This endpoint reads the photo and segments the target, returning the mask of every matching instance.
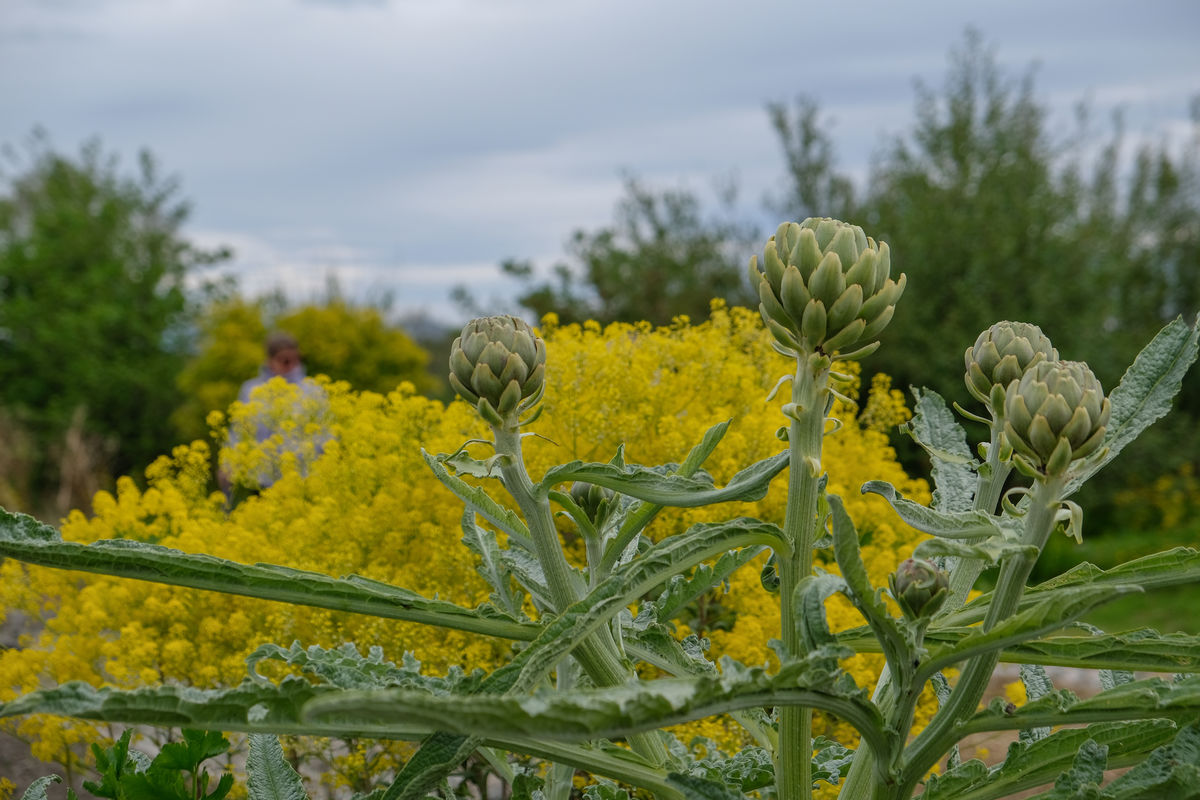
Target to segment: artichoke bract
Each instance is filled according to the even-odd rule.
[[[964,354],[966,387],[975,398],[986,404],[992,404],[1003,395],[992,396],[996,386],[1002,393],[1011,382],[1018,380],[1034,365],[1043,361],[1058,361],[1058,352],[1038,326],[1029,323],[1003,321],[996,323],[980,334],[973,346],[968,348]]]
[[[948,595],[949,583],[948,574],[927,560],[910,558],[900,564],[894,573],[889,575],[889,585],[891,592],[907,618],[913,620],[932,617],[943,605]]]
[[[475,406],[484,420],[496,425],[515,426],[519,415],[539,402],[543,394],[546,353],[545,345],[528,324],[519,318],[510,316],[492,316],[474,319],[464,327],[451,347],[449,383],[457,393]]]
[[[1003,412],[1004,436],[1014,451],[1014,457],[1027,473],[1032,471],[1051,476],[1062,474],[1072,461],[1092,454],[1101,447],[1111,410],[1111,404],[1098,380],[1085,363],[1067,361],[1044,361],[1036,364],[1007,387]]]
[[[788,222],[781,225],[765,244],[761,267],[757,255],[750,260],[751,284],[758,289],[762,319],[780,346],[793,353],[839,353],[842,359],[866,356],[878,346],[876,338],[889,322],[907,281],[904,273],[895,281],[890,276],[890,251],[887,244],[870,238],[858,226],[827,218],[810,218],[801,223]]]

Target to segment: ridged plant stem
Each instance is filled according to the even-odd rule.
[[[537,492],[525,468],[519,430],[493,426],[496,455],[506,456],[500,467],[503,484],[516,501],[526,521],[538,560],[541,566],[558,613],[582,599],[585,588],[582,578],[568,563],[563,552],[548,499]],[[582,668],[597,686],[619,686],[634,677],[632,670],[623,662],[620,652],[609,628],[603,627],[583,641],[573,653]],[[666,747],[654,731],[630,735],[629,743],[636,752],[655,766],[662,766],[668,759]]]
[[[786,656],[792,659],[803,656],[799,625],[795,615],[794,593],[798,582],[812,573],[813,549],[816,538],[820,463],[828,397],[829,366],[813,367],[801,358],[792,386],[792,402],[796,410],[789,427],[790,468],[784,532],[792,548],[788,557],[779,558],[781,621],[781,638]],[[780,800],[798,800],[812,797],[811,761],[812,757],[812,708],[787,705],[779,710],[779,751],[777,759],[777,787]]]

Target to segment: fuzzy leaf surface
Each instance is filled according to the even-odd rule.
[[[458,477],[450,474],[442,461],[422,449],[421,455],[434,474],[453,494],[469,506],[477,509],[481,516],[507,533],[528,545],[530,541],[530,536],[527,526],[516,512],[499,504],[480,487],[469,484]]]
[[[309,800],[299,775],[286,760],[277,736],[266,734],[249,734],[249,751],[246,764],[248,776],[248,800]]]
[[[1200,353],[1200,314],[1190,326],[1181,318],[1177,318],[1163,328],[1139,354],[1123,376],[1119,384],[1109,395],[1111,411],[1103,445],[1107,451],[1102,457],[1086,462],[1084,470],[1069,482],[1066,494],[1071,494],[1091,476],[1114,458],[1145,429],[1170,411],[1172,400],[1181,388],[1183,378]]]
[[[724,488],[717,489],[710,481],[678,474],[665,474],[640,466],[621,466],[605,463],[572,462],[549,469],[541,482],[542,491],[548,492],[551,487],[566,481],[583,481],[608,488],[649,503],[671,507],[694,507],[732,501],[756,501],[765,497],[771,480],[787,467],[789,459],[788,452],[755,463],[735,474]]]
[[[319,573],[268,564],[245,564],[131,540],[103,540],[87,545],[63,541],[57,530],[28,516],[0,510],[0,556],[48,567],[89,572],[401,620],[521,640],[533,640],[540,626],[519,620],[487,604],[472,610],[439,600],[430,600],[409,590],[357,576],[337,578]]]
[[[932,464],[932,476],[934,484],[932,503],[934,510],[948,513],[972,511],[978,464],[967,443],[966,433],[940,395],[928,389],[912,388],[915,401],[912,418],[903,428],[930,456]]]
[[[1003,538],[1004,532],[992,517],[982,512],[971,510],[942,511],[927,507],[903,497],[890,483],[883,481],[870,481],[862,486],[862,493],[875,493],[886,499],[902,520],[913,528],[940,538],[970,540],[992,537]]]
[[[942,775],[930,778],[923,796],[928,800],[997,800],[1049,782],[1070,768],[1085,741],[1091,740],[1108,748],[1108,762],[1110,767],[1124,766],[1141,759],[1153,750],[1175,738],[1177,729],[1174,723],[1164,720],[1100,723],[1081,728],[1060,730],[1030,744],[1012,743],[1004,762],[989,771],[978,759],[967,763]]]
[[[1178,547],[1170,550],[1138,558],[1107,570],[1085,562],[1057,576],[1027,590],[1020,603],[1022,609],[1041,601],[1047,593],[1059,588],[1086,586],[1138,585],[1147,591],[1172,586],[1200,583],[1200,550],[1189,547]],[[992,595],[989,591],[967,604],[961,609],[939,618],[934,628],[970,625],[983,620]]]

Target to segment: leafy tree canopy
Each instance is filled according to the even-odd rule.
[[[0,181],[0,405],[34,441],[33,492],[41,491],[66,469],[63,441],[68,428],[90,441],[87,451],[92,471],[128,472],[149,461],[168,440],[167,416],[178,400],[173,378],[183,361],[182,340],[187,310],[184,280],[195,267],[225,258],[227,252],[198,250],[180,232],[189,212],[176,180],[162,177],[150,152],[141,152],[133,177],[95,139],[84,145],[76,157],[55,151],[44,133],[36,131],[24,153],[8,149],[9,170]]]

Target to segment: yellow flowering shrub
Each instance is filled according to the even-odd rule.
[[[210,492],[210,449],[202,442],[181,446],[149,467],[145,489],[123,477],[112,494],[98,493],[91,518],[74,511],[63,524],[64,539],[83,543],[108,538],[134,539],[244,562],[268,562],[337,575],[355,573],[471,607],[489,594],[460,538],[461,505],[430,473],[418,451],[451,452],[485,432],[469,405],[426,400],[408,384],[387,395],[352,391],[345,383],[322,381],[320,404],[300,424],[329,434],[319,458],[296,457],[277,437],[258,445],[248,436],[222,457],[233,473],[257,474],[263,454],[275,452],[282,478],[228,512],[222,494]],[[455,663],[490,668],[507,658],[509,643],[480,636],[392,621],[112,578],[37,568],[7,560],[0,569],[0,605],[26,613],[31,622],[19,648],[0,652],[0,700],[68,680],[127,687],[167,681],[201,686],[236,685],[245,675],[244,657],[260,643],[380,646],[391,660],[410,650],[435,673]],[[627,462],[649,464],[680,461],[711,425],[732,418],[728,433],[705,466],[720,486],[746,465],[784,449],[775,432],[786,420],[767,395],[789,364],[771,350],[756,312],[717,305],[708,322],[653,329],[648,325],[560,325],[548,317],[542,328],[548,350],[545,408],[524,448],[532,476],[570,459],[607,461],[624,442]],[[899,524],[882,499],[858,491],[870,479],[885,479],[919,502],[929,501],[926,484],[902,473],[884,432],[907,417],[902,396],[877,375],[861,409],[839,404],[834,410],[843,427],[825,441],[824,463],[831,492],[841,495],[864,537],[863,557],[877,586],[911,550],[919,535]],[[751,665],[773,661],[766,640],[779,635],[778,598],[761,589],[758,563],[736,573],[716,603],[719,618],[696,625],[711,641],[710,657],[726,655]],[[782,522],[787,480],[778,478],[763,501],[665,511],[647,532],[658,540],[694,523],[742,515]],[[8,722],[18,735],[35,740],[35,755],[61,761],[69,749],[107,734],[83,722],[31,717]],[[372,771],[387,770],[404,750],[352,743],[335,748],[332,787],[366,788]],[[211,420],[221,430],[247,425],[263,408],[297,407],[297,388],[273,381],[254,402]],[[679,731],[736,747],[741,741],[726,723],[707,719]],[[835,631],[863,624],[850,604],[830,599],[828,616]],[[864,656],[846,664],[860,685],[873,685],[881,660]],[[295,743],[295,747],[330,751],[328,743]],[[856,382],[843,390],[857,396]],[[498,483],[488,486],[502,500]]]

